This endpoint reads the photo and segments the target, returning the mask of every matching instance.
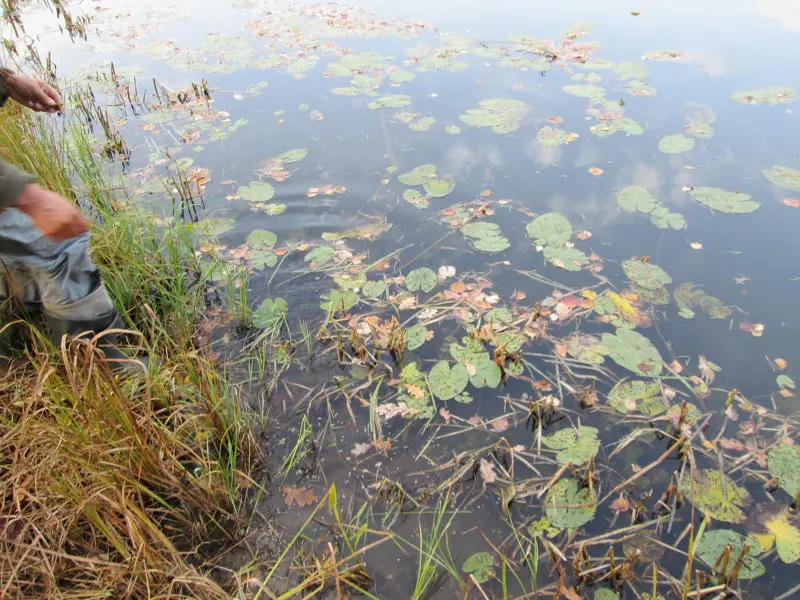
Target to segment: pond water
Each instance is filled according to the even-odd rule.
[[[705,1],[636,6],[628,2],[366,2],[357,5],[202,1],[171,5],[86,2],[76,7],[93,17],[87,40],[70,41],[52,31],[52,18],[41,11],[42,47],[52,49],[60,74],[74,87],[92,83],[131,149],[123,180],[131,202],[168,217],[175,204],[161,181],[179,171],[203,197],[196,215],[220,233],[217,246],[203,248],[212,280],[247,271],[247,303],[270,335],[228,331],[215,342],[224,354],[244,352],[241,338],[267,348],[268,368],[249,384],[254,405],[268,408],[275,473],[267,506],[291,537],[334,483],[345,518],[372,528],[359,544],[396,536],[361,555],[376,598],[526,597],[681,598],[690,543],[695,551],[688,597],[778,598],[796,594],[800,538],[792,502],[800,487],[800,452],[791,444],[797,430],[794,378],[800,361],[796,301],[800,279],[796,232],[800,219],[800,165],[796,59],[800,50],[800,5],[790,0]],[[419,540],[436,534],[435,507],[450,500],[436,561],[449,554],[466,587],[448,575],[421,582]],[[188,85],[206,80],[212,102],[196,96]],[[168,106],[154,95],[153,78],[173,94]],[[308,347],[302,340],[301,322],[311,330]]]

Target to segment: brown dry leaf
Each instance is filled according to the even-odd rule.
[[[577,239],[582,240],[586,240],[591,238],[592,237],[592,233],[590,231],[586,230],[582,230],[576,234]]]
[[[441,407],[439,411],[439,414],[443,417],[445,421],[449,423],[451,418],[451,414],[446,408],[442,407]]]
[[[546,121],[551,124],[559,124],[563,123],[564,119],[561,117],[557,116],[547,117]]]
[[[630,505],[628,500],[621,494],[618,498],[611,503],[610,508],[615,511],[620,512],[626,512],[630,509]]]
[[[222,180],[221,183],[223,185],[228,185],[236,183],[236,181],[232,179],[225,179],[227,180]]]
[[[558,356],[562,358],[566,357],[568,352],[566,344],[561,343],[557,343],[556,345],[555,343],[555,351]]]
[[[354,456],[360,456],[364,454],[371,448],[372,448],[372,444],[368,443],[356,443],[351,451]]]
[[[288,250],[285,248],[281,248],[274,251],[274,253],[278,256],[282,256],[286,254]]]
[[[237,469],[235,472],[235,477],[236,485],[240,488],[245,489],[249,489],[252,485],[252,479],[245,473]]]
[[[742,443],[740,441],[728,438],[721,438],[718,443],[721,447],[725,449],[730,450],[743,451],[741,452],[747,451],[747,447]]]
[[[481,190],[480,195],[482,197],[488,197],[492,195],[492,191],[487,189],[482,191]]]
[[[422,399],[425,397],[425,393],[423,389],[418,385],[410,384],[406,384],[405,388],[408,394],[417,399]]]
[[[501,433],[509,429],[510,424],[507,418],[500,418],[492,421],[491,425],[491,429],[497,433]]]
[[[474,415],[476,416],[471,417],[466,421],[471,424],[476,426],[480,426],[483,425],[483,421],[480,416]]]
[[[515,290],[512,294],[510,298],[515,301],[521,301],[525,299],[527,294],[523,291]]]
[[[236,194],[225,195],[225,199],[230,201],[234,200],[238,200],[240,199],[240,195]]]
[[[790,390],[786,388],[782,388],[779,392],[780,395],[785,398],[790,398],[794,397],[794,393]]]
[[[690,245],[691,248],[695,250],[699,250],[703,249],[703,245],[701,243],[697,242],[691,242]]]
[[[288,507],[294,504],[299,507],[303,507],[311,504],[317,501],[318,499],[311,488],[292,486],[294,485],[282,485],[280,488],[284,495],[284,500]]]
[[[784,370],[788,365],[787,361],[785,359],[781,358],[777,358],[773,360],[775,364],[779,369]]]
[[[754,323],[744,322],[739,324],[740,329],[749,333],[755,337],[762,337],[764,330],[764,325],[759,323]]]
[[[151,124],[145,124],[142,128],[142,129],[147,131],[151,131],[155,130],[156,126],[154,124],[150,123]]]
[[[795,208],[800,208],[800,201],[799,199],[789,198],[785,198],[782,202],[788,206]]]
[[[596,177],[602,175],[604,172],[604,170],[596,167],[592,167],[588,169],[589,173]]]
[[[533,386],[539,391],[548,392],[552,391],[552,385],[546,380],[540,380],[533,382]]]
[[[477,375],[477,368],[473,365],[470,363],[471,362],[467,360],[463,362],[470,377],[473,377]]]
[[[724,411],[725,415],[732,421],[738,421],[739,416],[734,405],[730,404]]]
[[[583,600],[583,596],[577,592],[574,588],[570,587],[561,587],[560,590],[561,594],[561,598],[568,600]]]
[[[463,282],[459,281],[456,281],[450,285],[450,290],[456,293],[462,293],[466,290],[466,286]]]
[[[391,441],[385,440],[382,434],[377,441],[376,439],[374,443],[375,448],[384,452],[389,450],[392,446]]]
[[[481,458],[479,468],[480,474],[485,483],[491,483],[496,482],[497,476],[494,470],[494,465],[486,459]]]
[[[701,355],[700,354],[698,362],[699,364],[699,369],[702,377],[705,382],[711,384],[715,379],[715,370],[708,361],[705,356]]]
[[[746,421],[741,423],[739,427],[740,432],[744,435],[752,435],[756,433],[757,429],[756,424],[752,421]]]

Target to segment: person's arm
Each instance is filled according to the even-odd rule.
[[[47,83],[24,75],[19,74],[0,66],[0,108],[10,98],[26,107],[39,112],[55,113],[61,109],[61,98],[57,91]]]
[[[1,160],[0,161],[0,210],[11,207],[16,205],[26,186],[33,184],[35,180],[32,176]]]

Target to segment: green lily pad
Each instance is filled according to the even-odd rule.
[[[390,80],[396,83],[407,82],[413,81],[415,78],[415,74],[409,70],[399,69],[401,70],[393,71],[389,76]]]
[[[297,148],[291,150],[285,151],[277,157],[285,163],[291,163],[299,161],[305,158],[308,154],[308,148]]]
[[[549,245],[544,248],[543,253],[546,260],[555,266],[570,271],[580,271],[582,266],[589,264],[589,259],[583,252],[576,248],[572,248],[565,246],[557,246]]]
[[[406,185],[423,185],[428,180],[436,176],[436,166],[433,164],[425,164],[415,167],[411,172],[402,174],[398,176],[398,181]]]
[[[699,139],[711,139],[714,135],[714,128],[708,123],[702,122],[704,123],[689,124],[684,128],[687,133]]]
[[[617,203],[619,207],[627,212],[639,212],[647,214],[654,210],[659,204],[649,191],[639,186],[633,185],[622,189],[617,194]]]
[[[274,187],[268,183],[259,181],[252,181],[246,186],[241,186],[237,189],[237,193],[242,199],[253,202],[268,202],[274,197],[275,193]]]
[[[629,381],[622,381],[615,385],[609,393],[608,397],[609,405],[623,414],[636,411],[649,416],[657,416],[667,411],[668,406],[661,393],[661,386],[656,382],[647,382],[639,380],[631,380]]]
[[[674,291],[673,295],[680,310],[679,314],[681,317],[689,319],[695,317],[695,309],[699,308],[705,312],[710,318],[725,319],[731,316],[731,310],[720,299],[706,294],[700,289],[695,287],[692,283],[687,282],[682,284]]]
[[[556,147],[568,143],[579,136],[575,134],[569,133],[561,129],[549,126],[544,126],[537,131],[536,140],[540,145],[547,147]]]
[[[197,230],[209,236],[214,237],[218,236],[233,230],[235,223],[234,219],[228,218],[208,217],[196,223],[195,226]]]
[[[551,435],[542,437],[542,443],[551,449],[559,451],[555,457],[560,464],[570,463],[575,466],[581,466],[593,458],[599,450],[600,442],[597,438],[598,429],[587,426],[580,426],[577,430],[573,428],[563,429]]]
[[[551,487],[547,494],[545,502],[545,512],[552,525],[559,528],[575,529],[589,522],[594,516],[596,508],[596,502],[588,488],[579,488],[578,482],[572,478],[562,478]]]
[[[407,106],[412,102],[411,96],[403,95],[387,95],[370,102],[367,106],[371,109],[378,109],[384,107],[399,108]]]
[[[409,125],[409,128],[414,131],[428,131],[430,128],[437,120],[433,117],[422,117],[417,120]]]
[[[522,121],[530,113],[530,107],[522,101],[511,99],[491,99],[479,102],[480,109],[471,109],[459,116],[460,120],[468,125],[476,127],[491,127],[494,132],[501,134],[506,134],[518,130]]]
[[[744,104],[764,104],[777,105],[790,103],[796,101],[798,96],[796,91],[791,88],[783,86],[771,86],[738,92],[731,95],[731,98]]]
[[[632,80],[626,84],[625,89],[626,93],[638,97],[648,97],[657,95],[657,90],[654,86],[647,82],[636,80]]]
[[[247,243],[250,247],[258,249],[265,248],[273,248],[277,242],[277,235],[271,231],[260,229],[255,229],[247,236]]]
[[[631,118],[627,117],[622,117],[609,121],[600,122],[592,126],[590,130],[594,135],[603,138],[613,135],[619,131],[628,135],[642,135],[645,131],[643,126],[638,122]]]
[[[800,171],[783,166],[779,166],[775,165],[770,169],[765,169],[762,171],[763,175],[769,179],[774,184],[784,188],[800,191]]]
[[[609,348],[603,345],[599,337],[578,331],[575,331],[567,340],[566,344],[567,352],[578,361],[596,365],[602,364],[610,352]]]
[[[503,347],[507,353],[511,353],[519,351],[526,342],[526,338],[519,334],[513,333],[497,334],[496,339],[498,347]]]
[[[792,444],[784,444],[778,445],[769,452],[768,457],[768,469],[772,476],[777,479],[781,487],[794,499],[800,492],[800,447]]]
[[[617,329],[616,334],[602,333],[602,343],[610,349],[610,357],[621,366],[639,375],[656,377],[662,372],[662,360],[660,354],[653,344],[644,336],[636,331],[625,329]]]
[[[502,251],[510,247],[509,240],[503,236],[498,224],[480,220],[465,224],[460,228],[461,232],[470,240],[472,247],[480,251],[492,253]]]
[[[168,167],[170,170],[179,171],[185,171],[189,168],[194,164],[194,158],[188,157],[184,157],[178,159]]]
[[[499,367],[484,348],[481,342],[472,338],[466,337],[463,345],[453,342],[450,346],[450,353],[453,358],[464,366],[468,372],[470,383],[477,388],[487,387],[496,387],[501,383],[502,373]],[[503,316],[493,317],[487,313],[487,322],[500,321],[504,320]]]
[[[431,370],[428,376],[428,384],[432,393],[438,398],[442,400],[449,400],[454,398],[462,392],[466,387],[469,380],[469,375],[463,364],[457,364],[451,369],[447,361],[439,361]]]
[[[288,303],[282,298],[279,297],[274,299],[269,298],[264,300],[257,310],[253,313],[251,321],[253,326],[259,328],[266,328],[271,326],[284,317],[288,312]]]
[[[339,87],[331,90],[331,93],[336,95],[351,96],[356,96],[361,94],[364,92],[360,89],[355,87]]]
[[[572,84],[562,87],[563,91],[571,95],[587,98],[595,98],[604,97],[606,94],[606,90],[599,86],[588,84]]]
[[[800,518],[795,513],[790,511],[788,506],[775,503],[757,504],[754,510],[748,517],[745,525],[748,533],[759,545],[762,552],[769,551],[774,545],[779,556],[784,563],[790,564],[800,560]]]
[[[260,271],[266,268],[271,268],[277,265],[278,257],[273,251],[257,251],[250,258],[250,266],[255,270]]]
[[[386,289],[386,283],[382,280],[376,280],[372,281],[369,281],[363,285],[361,292],[364,297],[369,299],[373,299],[379,297],[384,293]]]
[[[732,523],[742,523],[745,519],[745,515],[741,508],[749,506],[752,502],[752,498],[746,489],[737,485],[730,477],[714,469],[695,470],[691,478],[687,477],[682,481],[681,490],[686,500],[693,501],[697,509],[717,520]],[[694,488],[692,493],[692,483]]]
[[[628,279],[638,286],[645,289],[651,290],[655,290],[672,283],[671,277],[660,267],[652,263],[635,260],[624,260],[622,264],[623,269]]]
[[[630,61],[624,61],[616,64],[615,71],[617,78],[621,80],[632,79],[646,79],[649,75],[649,71],[647,67],[640,62]]]
[[[594,591],[594,595],[593,600],[619,600],[618,595],[609,589],[603,588]]]
[[[677,230],[681,230],[686,228],[686,221],[682,214],[675,212],[664,206],[658,206],[650,212],[650,221],[656,226],[661,229],[666,229],[671,228]]]
[[[251,209],[256,210],[260,210],[264,212],[269,215],[274,216],[284,213],[288,208],[286,204],[274,203],[269,203],[267,204],[263,203],[255,202],[250,204]]]
[[[552,212],[541,215],[537,217],[526,226],[527,235],[540,245],[549,244],[558,245],[562,245],[569,241],[573,234],[573,228],[567,219],[559,213]]]
[[[333,260],[335,252],[333,248],[329,246],[315,246],[304,256],[304,261],[308,263],[312,263],[312,266],[317,268],[325,265]]]
[[[445,132],[452,135],[457,135],[461,133],[461,128],[455,125],[449,125],[445,127]]]
[[[719,567],[725,561],[720,561],[720,557],[727,551],[730,557],[727,563],[727,574],[729,574],[735,564],[744,551],[745,546],[750,546],[743,559],[738,574],[740,579],[752,579],[764,574],[766,569],[761,561],[757,558],[760,553],[759,545],[756,541],[731,530],[712,530],[704,532],[696,549],[695,556],[712,570]]]
[[[427,339],[428,330],[423,325],[415,325],[407,330],[407,348],[410,350],[414,350],[420,347]]]
[[[359,301],[359,297],[357,293],[351,290],[336,289],[338,290],[333,290],[323,297],[320,307],[327,312],[333,312],[346,311],[354,307]]]
[[[673,134],[662,137],[658,146],[661,152],[668,154],[679,154],[693,149],[695,145],[695,140],[684,136],[680,134]]]
[[[427,200],[427,197],[417,190],[412,188],[404,190],[403,195],[404,200],[405,200],[417,208],[422,209],[426,208],[430,205]]]
[[[416,291],[421,290],[425,292],[429,292],[433,290],[437,283],[437,277],[435,272],[427,267],[413,269],[406,277],[406,286],[411,291]]]
[[[462,566],[462,571],[473,576],[477,583],[482,584],[488,582],[491,578],[495,576],[495,559],[489,552],[477,552],[466,559]]]
[[[752,212],[759,208],[760,204],[751,200],[751,196],[741,192],[730,192],[719,188],[711,187],[696,187],[689,190],[689,195],[697,202],[713,210],[727,213],[740,214]]]
[[[453,178],[449,176],[427,178],[423,183],[423,188],[428,195],[435,198],[441,198],[446,196],[454,190],[455,186],[455,182]]]

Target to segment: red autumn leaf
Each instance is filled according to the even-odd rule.
[[[284,485],[280,488],[284,495],[284,500],[288,507],[295,504],[299,507],[303,507],[311,504],[317,501],[318,499],[311,488],[292,486],[294,485]]]

